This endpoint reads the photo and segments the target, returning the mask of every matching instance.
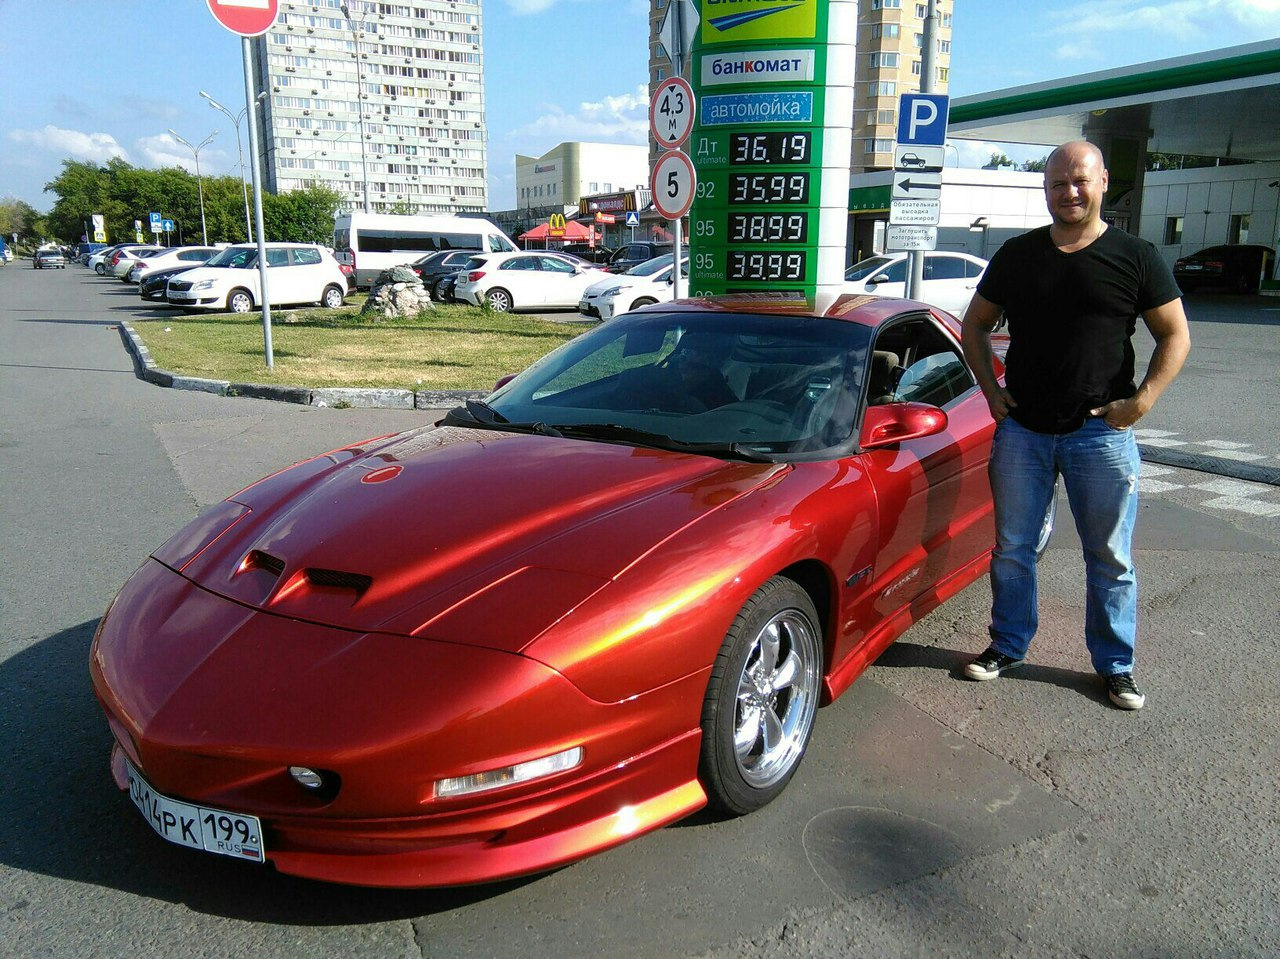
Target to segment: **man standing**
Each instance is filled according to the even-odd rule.
[[[1111,702],[1122,709],[1141,709],[1146,699],[1133,677],[1137,605],[1136,576],[1130,553],[1136,516],[1139,458],[1132,428],[1178,374],[1190,349],[1190,337],[1178,287],[1152,244],[1106,225],[1100,217],[1109,179],[1100,150],[1090,142],[1073,141],[1056,148],[1047,161],[1044,192],[1052,223],[1006,242],[995,254],[965,315],[962,338],[965,353],[997,423],[989,468],[995,510],[996,544],[991,563],[992,614],[990,647],[964,668],[969,679],[989,680],[1022,663],[1038,625],[1035,547],[1060,474],[1083,547],[1087,581],[1085,637],[1094,670],[1103,678]],[[1135,358],[1131,340],[1140,314],[1157,343],[1141,385],[1134,385]],[[995,378],[990,334],[1004,313],[1010,338],[1004,387]]]

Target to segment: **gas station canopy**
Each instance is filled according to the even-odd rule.
[[[1147,153],[1164,153],[1263,161],[1280,159],[1280,38],[1261,42],[951,100],[948,134],[951,138],[1045,145],[1086,137],[1095,141],[1116,137],[1145,138]]]

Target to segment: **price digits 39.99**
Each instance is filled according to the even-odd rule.
[[[807,253],[803,251],[769,252],[760,251],[730,251],[727,275],[729,281],[801,281],[805,279]]]

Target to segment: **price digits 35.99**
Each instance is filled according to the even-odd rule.
[[[810,174],[806,172],[769,174],[733,174],[729,180],[729,203],[809,203]]]

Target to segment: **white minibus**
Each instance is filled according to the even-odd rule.
[[[407,265],[438,250],[471,249],[487,252],[517,251],[517,245],[498,227],[486,218],[449,215],[402,215],[353,212],[335,217],[333,245],[337,261],[352,266],[357,287],[366,288],[383,270],[400,265]]]

